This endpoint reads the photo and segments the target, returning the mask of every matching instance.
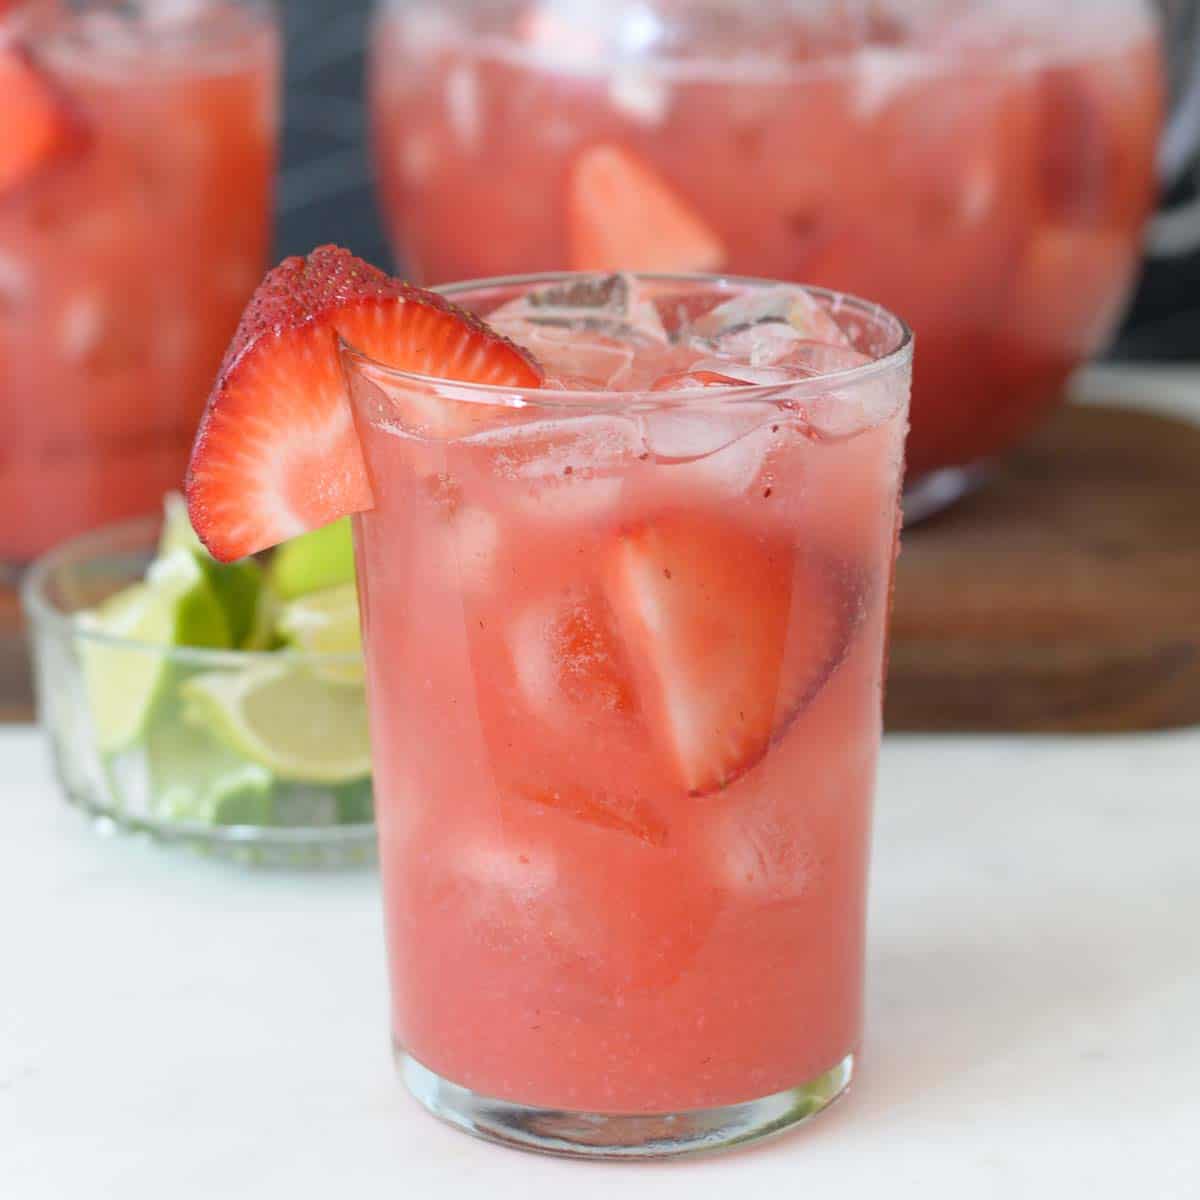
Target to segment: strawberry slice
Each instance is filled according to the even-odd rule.
[[[634,664],[640,705],[662,737],[683,784],[693,796],[716,792],[755,765],[843,662],[864,608],[864,589],[857,573],[825,556],[801,551],[784,539],[751,534],[711,514],[680,511],[630,529],[617,540],[607,571],[607,594]]]
[[[626,270],[673,272],[717,270],[725,260],[725,248],[717,235],[684,199],[652,167],[619,146],[598,143],[583,151],[573,163],[568,184],[568,227],[570,266],[577,270],[606,272]]]
[[[540,387],[541,371],[523,351],[441,296],[408,286],[336,246],[324,246],[304,258],[288,258],[268,274],[249,303],[223,363],[196,436],[186,481],[191,521],[207,547],[219,560],[232,560],[266,548],[346,514],[371,508],[373,500],[338,359],[337,337],[388,366],[449,380],[526,388]]]
[[[26,182],[50,164],[78,149],[84,141],[83,128],[66,97],[19,43],[0,43],[0,95],[3,99],[3,134],[0,138],[0,197]]]

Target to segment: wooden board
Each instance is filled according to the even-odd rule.
[[[899,731],[1112,731],[1149,729],[1200,723],[1200,429],[1163,417],[1116,409],[1066,408],[1000,469],[987,487],[952,510],[907,533],[898,572],[887,708],[887,727]],[[0,721],[30,718],[29,680],[15,594],[0,587]]]
[[[1088,731],[1144,730],[1200,723],[1200,428],[1142,411],[1080,407],[1061,409],[1026,447],[1002,465],[987,486],[954,509],[907,533],[898,571],[886,719],[891,730]]]

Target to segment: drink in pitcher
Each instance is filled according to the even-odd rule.
[[[278,39],[271,7],[253,0],[175,0],[165,3],[59,5],[28,0],[0,19],[0,561],[20,562],[88,526],[157,509],[164,492],[179,486],[197,419],[239,315],[261,274],[268,247],[277,119]]]
[[[1138,0],[761,0],[753,4],[730,0],[395,0],[378,7],[371,76],[375,155],[384,216],[409,273],[425,282],[548,269],[726,271],[811,282],[873,297],[905,317],[921,339],[908,458],[910,478],[976,462],[1009,447],[1057,399],[1070,369],[1104,345],[1135,280],[1142,230],[1154,198],[1153,164],[1162,108],[1161,50],[1150,4]]]

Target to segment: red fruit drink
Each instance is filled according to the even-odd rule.
[[[223,351],[263,268],[268,241],[277,120],[278,38],[270,5],[232,0],[178,0],[130,6],[21,3],[0,20],[0,561],[25,561],[58,540],[100,523],[154,509],[165,490],[179,487],[192,434]]]
[[[529,350],[548,372],[541,390],[448,383],[399,372],[347,351],[345,362],[374,507],[356,520],[396,1042],[412,1089],[440,1114],[494,1138],[573,1153],[662,1153],[735,1141],[809,1116],[848,1084],[860,1039],[866,870],[911,354],[904,327],[877,307],[784,286],[696,279],[592,277],[458,286],[449,295]]]
[[[921,339],[909,450],[910,477],[992,455],[1015,442],[1059,395],[1068,372],[1109,336],[1135,277],[1141,231],[1153,198],[1153,161],[1162,105],[1160,54],[1151,6],[1143,0],[887,0],[819,3],[646,0],[410,0],[382,5],[375,31],[372,79],[375,154],[390,231],[413,276],[430,281],[545,269],[721,270],[817,283],[871,296],[905,317]]]

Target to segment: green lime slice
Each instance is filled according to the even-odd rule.
[[[82,634],[98,633],[140,645],[128,645],[82,636],[79,645],[85,687],[99,751],[107,754],[125,749],[141,737],[171,671],[170,659],[157,647],[190,646],[229,648],[231,639],[227,618],[195,556],[189,550],[176,550],[152,566],[146,581],[123,589],[95,610],[79,614],[77,621]]]
[[[364,678],[361,638],[356,589],[352,582],[300,597],[283,606],[277,621],[277,629],[286,640],[300,649],[312,654],[354,656],[353,661],[342,663],[323,663],[313,669],[323,679],[349,685],[361,685]]]
[[[239,672],[208,672],[191,677],[179,689],[186,703],[188,720],[209,730],[243,757],[267,768],[281,779],[318,783],[346,783],[369,775],[370,758],[364,690],[332,685],[304,667],[289,663],[263,663]]]
[[[285,601],[314,592],[352,582],[355,577],[353,543],[349,518],[344,518],[290,540],[276,550],[271,562],[271,582],[278,595]]]
[[[224,611],[229,624],[233,645],[238,648],[252,648],[251,641],[261,637],[259,608],[264,588],[264,570],[258,562],[250,558],[227,564],[219,563],[205,553],[197,553],[196,557]]]
[[[365,779],[335,787],[334,792],[338,824],[370,824],[374,818],[373,792],[371,779]]]
[[[163,524],[158,547],[158,558],[165,558],[178,549],[187,549],[208,555],[192,526],[185,498],[181,493],[173,491],[165,494],[163,500]]]
[[[167,818],[214,825],[242,824],[263,825],[273,822],[275,781],[271,772],[260,764],[250,763],[213,736],[186,723],[179,704],[162,704],[145,734],[146,755],[156,811]]]
[[[262,565],[251,557],[227,564],[218,562],[207,552],[193,529],[184,497],[179,492],[168,492],[164,498],[164,517],[158,552],[159,560],[165,559],[182,550],[191,551],[207,578],[226,615],[233,647],[262,650],[270,644],[270,636],[266,616],[260,612],[265,575]]]

